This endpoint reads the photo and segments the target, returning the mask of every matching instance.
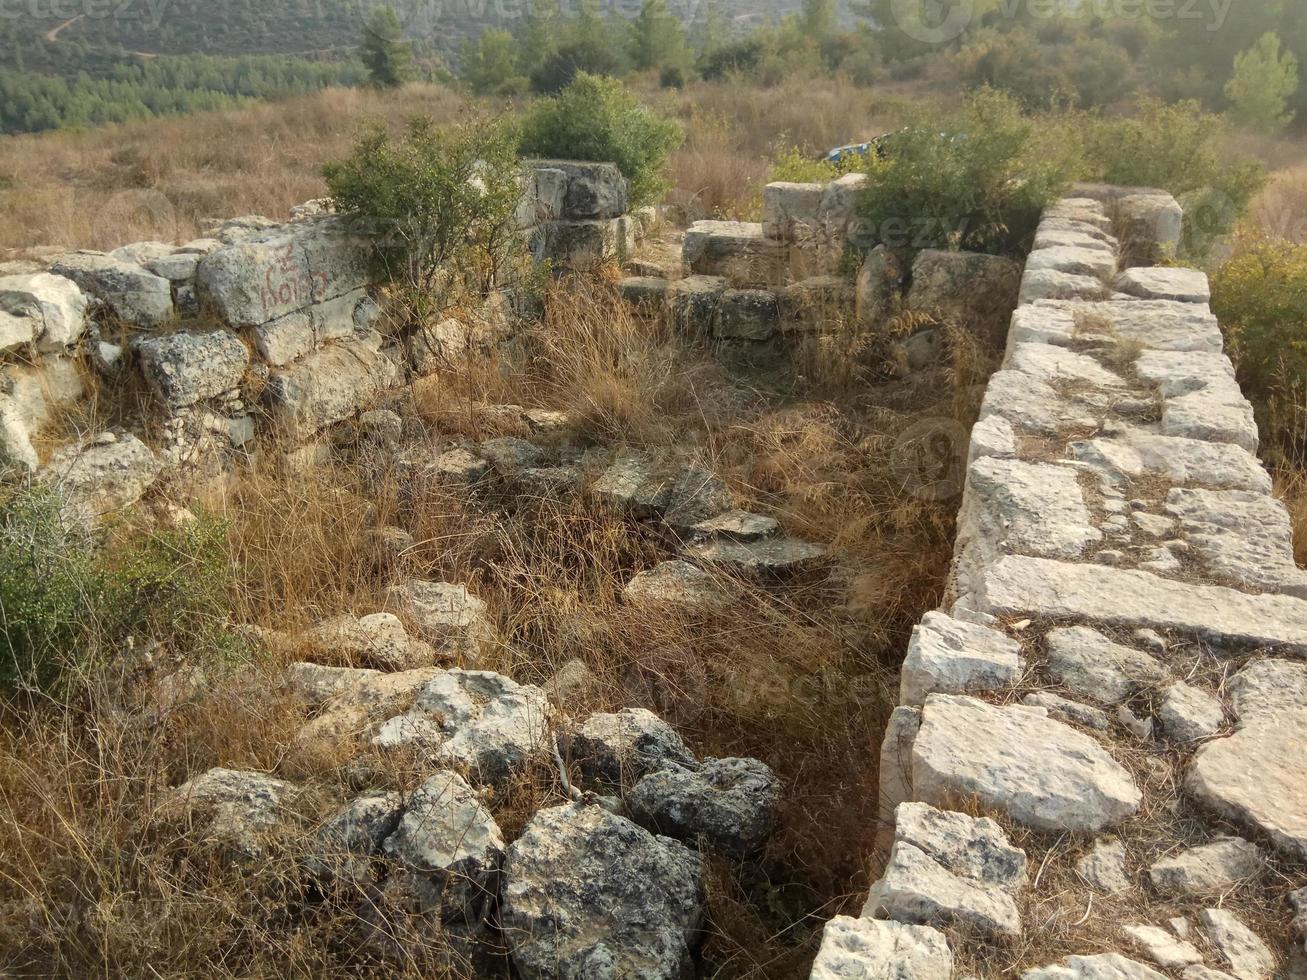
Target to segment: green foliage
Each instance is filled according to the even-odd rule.
[[[1293,118],[1294,112],[1288,108],[1289,101],[1299,88],[1298,60],[1291,51],[1281,51],[1281,39],[1270,31],[1261,37],[1253,47],[1235,57],[1233,74],[1224,91],[1230,101],[1232,116],[1242,124],[1267,133],[1276,133],[1285,128]]]
[[[1019,28],[1001,32],[992,30],[980,31],[958,55],[963,78],[974,86],[988,86],[1010,94],[1028,108],[1046,108],[1060,106],[1095,108],[1111,104],[1124,97],[1132,86],[1132,64],[1125,51],[1104,40],[1084,37],[1069,43],[1043,44],[1033,31]]]
[[[804,0],[801,17],[802,32],[808,37],[820,41],[827,39],[835,32],[837,25],[837,7],[836,0]]]
[[[640,12],[631,24],[628,42],[628,56],[633,66],[639,70],[677,68],[684,70],[691,61],[682,23],[669,11],[666,0],[645,0]]]
[[[232,584],[226,549],[226,526],[206,519],[186,528],[135,537],[127,542],[96,547],[82,528],[67,521],[56,494],[38,490],[21,490],[0,501],[0,616],[4,640],[0,652],[0,690],[28,687],[47,690],[70,687],[86,671],[120,654],[130,641],[159,641],[175,653],[211,656],[231,646],[221,627],[227,615]]]
[[[393,9],[389,7],[380,7],[374,10],[364,28],[359,56],[367,71],[370,84],[382,88],[393,88],[399,86],[412,79],[411,52],[404,40],[398,19]]]
[[[530,83],[532,91],[543,94],[556,94],[569,86],[582,74],[597,76],[614,76],[621,70],[621,62],[614,48],[599,38],[587,38],[568,42],[556,50],[531,72]]]
[[[583,74],[558,95],[532,104],[523,121],[520,151],[527,156],[614,162],[630,182],[633,208],[655,201],[665,189],[665,167],[669,154],[679,146],[683,137],[680,125],[642,105],[621,82]]]
[[[324,175],[336,205],[372,243],[379,271],[397,285],[410,322],[418,325],[445,308],[460,293],[468,289],[485,296],[494,288],[518,249],[515,215],[521,196],[520,169],[515,152],[515,137],[509,126],[470,123],[441,129],[428,118],[415,118],[398,138],[379,128],[360,136],[349,159],[326,164]]]
[[[792,146],[784,149],[779,153],[773,163],[768,182],[823,183],[836,179],[861,162],[853,157],[847,158],[837,165],[825,159],[814,159],[810,154],[806,154],[798,147]]]
[[[1298,464],[1307,457],[1307,245],[1257,238],[1239,242],[1232,257],[1212,275],[1212,307],[1226,334],[1227,346],[1236,364],[1240,384],[1254,404],[1264,444],[1263,452],[1278,455]]]
[[[925,248],[950,248],[1000,254],[1021,254],[1029,249],[1042,209],[1067,187],[1078,164],[1058,134],[1022,118],[1017,104],[1007,96],[988,90],[972,95],[963,111],[926,126],[895,133],[886,159],[868,158],[865,163],[869,181],[858,206],[867,238],[909,252]]]
[[[761,40],[754,37],[727,42],[704,52],[699,61],[699,72],[706,81],[723,81],[736,74],[747,74],[756,70],[763,60],[766,50]]]
[[[1231,231],[1265,181],[1264,168],[1251,158],[1230,158],[1223,148],[1226,124],[1218,117],[1203,111],[1197,102],[1169,104],[1146,99],[1132,118],[1099,119],[1086,116],[1076,121],[1074,128],[1084,141],[1088,164],[1087,175],[1114,185],[1160,187],[1174,194],[1186,211],[1184,249],[1187,255],[1202,257],[1216,238]]]
[[[529,81],[521,74],[518,58],[518,43],[511,33],[499,28],[487,28],[475,42],[469,40],[464,51],[460,78],[474,93],[492,95],[511,95],[525,92]]]

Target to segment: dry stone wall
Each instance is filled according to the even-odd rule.
[[[1183,216],[1172,198],[1155,191],[1084,186],[1047,210],[1026,268],[1003,367],[992,378],[971,441],[953,578],[945,609],[928,614],[914,630],[881,754],[882,870],[860,916],[829,922],[812,977],[946,978],[971,972],[1043,980],[1083,978],[1269,979],[1303,969],[1307,864],[1307,579],[1294,563],[1289,519],[1256,455],[1257,431],[1208,305],[1207,278],[1197,270],[1132,264],[1173,254]]]

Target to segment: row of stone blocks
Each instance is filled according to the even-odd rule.
[[[1046,211],[1026,285],[1049,274],[1092,278],[1097,290],[1087,299],[1029,299],[1013,315],[1005,364],[991,379],[971,441],[948,610],[928,614],[914,631],[902,672],[900,698],[882,742],[880,814],[885,865],[859,918],[839,917],[827,925],[813,978],[892,976],[944,980],[960,969],[1007,974],[1031,908],[1065,899],[1068,880],[1080,882],[1076,918],[1047,965],[1024,969],[1022,980],[1163,980],[1264,980],[1302,968],[1307,951],[1307,788],[1300,768],[1307,744],[1307,577],[1294,563],[1290,522],[1255,454],[1256,428],[1207,305],[1205,276],[1194,270],[1117,266],[1138,256],[1140,228],[1120,199],[1145,197],[1154,215],[1179,210],[1164,195],[1082,188]],[[1287,928],[1258,932],[1233,908],[1280,908]],[[1152,218],[1147,244],[1161,252],[1175,239]],[[1031,846],[1042,852],[1039,875],[1028,875]]]

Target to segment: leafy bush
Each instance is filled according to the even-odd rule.
[[[187,528],[136,538],[124,545],[97,548],[84,530],[65,521],[57,495],[39,490],[14,492],[0,503],[0,621],[3,625],[4,646],[0,651],[0,689],[27,687],[49,690],[72,685],[78,673],[120,653],[131,638],[159,640],[177,653],[198,652],[208,656],[228,644],[221,626],[227,614],[230,578],[226,557],[224,524],[202,520]]]
[[[444,308],[460,290],[471,289],[483,296],[492,290],[517,250],[515,213],[521,198],[520,168],[515,151],[515,136],[506,125],[467,124],[440,129],[427,117],[413,119],[403,134],[395,138],[379,127],[360,137],[350,158],[325,165],[324,172],[334,202],[371,241],[380,273],[399,286],[399,299],[411,324],[420,324]]]
[[[580,159],[615,163],[630,182],[632,206],[654,202],[665,190],[665,167],[669,154],[680,145],[683,137],[681,126],[644,106],[620,82],[582,74],[556,97],[539,101],[529,109],[523,121],[520,149],[524,155],[547,158]]]
[[[866,238],[909,253],[924,248],[950,248],[1001,254],[1021,254],[1029,249],[1043,208],[1066,188],[1078,165],[1060,134],[1047,125],[1039,128],[1022,117],[1016,102],[1000,93],[985,90],[972,96],[963,111],[930,126],[908,129],[894,135],[884,159],[869,157],[865,164],[869,180],[858,206]]]
[[[1226,332],[1227,346],[1236,363],[1240,384],[1254,403],[1266,452],[1274,463],[1277,455],[1299,464],[1307,459],[1307,245],[1296,245],[1280,239],[1250,238],[1239,241],[1232,257],[1212,277],[1212,308]]]
[[[531,90],[543,94],[555,94],[570,86],[580,75],[611,76],[618,74],[622,66],[618,51],[601,38],[582,38],[564,45],[551,54],[530,73]]]
[[[746,74],[757,70],[766,53],[764,44],[758,38],[745,38],[720,45],[705,52],[701,57],[699,63],[699,71],[704,79],[710,81],[722,81],[735,74]]]
[[[846,173],[861,162],[857,157],[847,157],[839,163],[833,163],[826,159],[814,159],[810,154],[806,154],[798,147],[792,146],[783,150],[777,155],[768,178],[769,182],[822,183],[834,180]]]
[[[1203,111],[1197,102],[1165,103],[1146,99],[1132,118],[1104,119],[1086,116],[1074,125],[1085,141],[1089,175],[1115,185],[1160,187],[1174,194],[1186,210],[1183,252],[1196,258],[1205,255],[1214,241],[1232,230],[1266,180],[1263,166],[1250,158],[1229,159],[1222,147],[1226,124],[1218,117]]]

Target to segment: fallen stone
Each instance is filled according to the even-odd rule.
[[[706,759],[698,769],[665,768],[645,775],[624,798],[630,818],[655,833],[673,838],[693,846],[702,838],[712,848],[729,857],[743,859],[759,851],[765,844],[774,826],[780,797],[780,784],[771,769],[756,759]]]
[[[1123,928],[1125,934],[1140,951],[1144,953],[1160,966],[1167,969],[1176,969],[1189,965],[1203,963],[1203,956],[1192,944],[1177,938],[1162,928],[1148,925],[1130,925]]]
[[[893,709],[880,742],[878,805],[878,821],[882,829],[877,836],[876,849],[883,853],[893,844],[893,835],[887,835],[885,829],[893,826],[897,809],[900,804],[912,800],[912,744],[919,730],[921,721],[921,709],[900,705]]]
[[[696,275],[729,276],[735,283],[766,284],[777,278],[778,264],[785,254],[785,244],[764,234],[763,224],[759,223],[724,221],[696,221],[684,233],[682,248],[682,261]]]
[[[672,479],[649,454],[623,449],[609,467],[591,486],[591,493],[599,499],[612,506],[633,511],[638,516],[654,516],[662,513],[670,503]]]
[[[684,561],[675,560],[661,563],[653,568],[636,574],[622,591],[627,602],[638,604],[661,604],[691,609],[722,608],[730,604],[731,596],[718,577]]]
[[[1307,664],[1275,659],[1266,659],[1253,662],[1237,673],[1228,684],[1233,711],[1242,726],[1265,722],[1273,722],[1281,716],[1307,713]]]
[[[249,365],[249,352],[239,338],[229,332],[220,330],[208,333],[175,333],[161,336],[141,338],[134,345],[145,377],[156,394],[171,407],[178,408],[221,395],[225,392],[239,387]]]
[[[338,811],[317,831],[310,853],[305,862],[307,870],[325,883],[342,882],[358,888],[370,884],[373,865],[385,839],[392,834],[399,823],[403,808],[401,797],[392,793],[372,793],[357,798]]]
[[[509,849],[505,866],[501,921],[513,965],[524,980],[583,978],[598,980],[686,980],[694,974],[693,954],[704,912],[700,857],[680,843],[652,835],[635,824],[599,808],[573,804],[540,810]]]
[[[364,665],[387,671],[404,671],[431,666],[436,658],[436,651],[427,643],[410,637],[399,619],[392,614],[383,612],[356,618],[348,615],[329,618],[314,625],[304,636],[304,641],[317,656],[356,665]]]
[[[585,696],[595,691],[599,685],[599,680],[586,664],[577,658],[568,661],[541,685],[550,699],[557,706],[565,706],[574,700]]]
[[[399,866],[387,883],[386,899],[417,913],[437,913],[442,922],[477,924],[497,895],[499,872],[507,848],[500,829],[468,784],[456,773],[442,770],[427,778],[409,799],[403,816],[394,832],[383,843],[383,852]]]
[[[1307,654],[1307,602],[1290,597],[1270,595],[1250,595],[1223,587],[1191,584],[1165,579],[1144,572],[1008,555],[981,572],[975,608],[991,615],[1037,616],[1050,619],[1092,620],[1108,626],[1151,629],[1195,635],[1219,645],[1265,645]]]
[[[1140,740],[1147,741],[1151,740],[1153,734],[1154,724],[1153,718],[1147,715],[1137,716],[1126,703],[1117,706],[1115,717],[1119,724]]]
[[[1224,723],[1224,711],[1219,701],[1204,691],[1182,682],[1177,682],[1162,692],[1161,701],[1155,711],[1167,737],[1175,741],[1189,742],[1208,737],[1216,733]]]
[[[720,537],[746,542],[763,540],[774,536],[779,531],[779,523],[773,518],[740,510],[731,510],[699,522],[690,529],[696,534],[708,538]]]
[[[727,288],[727,279],[715,276],[693,275],[673,282],[669,285],[666,294],[669,311],[673,322],[679,329],[691,336],[708,335],[716,318],[721,297]]]
[[[1187,896],[1223,892],[1243,880],[1253,877],[1263,868],[1263,860],[1256,846],[1240,838],[1222,838],[1211,843],[1191,848],[1173,856],[1155,862],[1150,869],[1149,876],[1154,888],[1161,894],[1167,896]]]
[[[663,519],[674,528],[683,531],[689,531],[700,522],[722,514],[733,507],[733,497],[726,483],[712,471],[694,466],[686,466],[681,468],[670,488],[664,510]]]
[[[497,673],[456,669],[439,672],[418,690],[411,709],[380,724],[371,742],[380,750],[408,747],[428,751],[437,762],[466,771],[469,777],[482,784],[500,784],[544,753],[549,745],[548,727],[551,711],[545,694],[539,687],[519,684]]]
[[[1036,829],[1099,831],[1137,812],[1142,796],[1130,776],[1094,739],[1049,718],[1042,710],[1022,706],[996,707],[969,697],[933,694],[926,699],[921,728],[913,744],[913,790],[918,799],[940,806],[975,796],[984,806],[1000,810],[1019,822]]]
[[[618,289],[624,299],[635,306],[643,308],[661,308],[665,302],[669,284],[667,279],[654,276],[632,276],[618,282]]]
[[[75,283],[64,277],[41,272],[28,275],[0,276],[0,350],[9,350],[34,342],[40,352],[53,352],[77,342],[85,332],[90,300]]]
[[[1097,631],[1084,627],[1071,627],[1051,630],[1046,638],[1048,657],[1047,671],[1051,680],[1081,696],[1099,703],[1112,704],[1126,699],[1138,690],[1150,688],[1169,681],[1171,675],[1164,665],[1149,655],[1109,640]]]
[[[904,275],[895,255],[881,244],[866,255],[855,283],[855,316],[858,323],[865,327],[874,327],[885,319],[893,309]]]
[[[780,330],[780,315],[776,294],[766,290],[748,289],[744,290],[727,290],[721,296],[713,332],[718,339],[763,342],[771,339]]]
[[[93,524],[136,503],[153,484],[161,472],[162,465],[149,448],[132,434],[125,433],[110,442],[95,441],[83,446],[74,445],[58,450],[38,475],[39,482],[57,489],[70,513],[88,524]]]
[[[997,332],[1007,321],[1016,305],[1021,276],[1021,267],[1010,259],[978,253],[926,249],[919,252],[913,262],[908,302],[913,309],[929,311],[949,321],[971,325],[984,331]]]
[[[1101,839],[1095,843],[1092,850],[1076,863],[1077,873],[1089,884],[1096,889],[1108,894],[1118,894],[1132,889],[1132,883],[1126,869],[1126,852],[1124,844],[1118,839]]]
[[[817,565],[827,554],[823,546],[793,538],[782,537],[749,542],[726,539],[715,539],[691,544],[686,550],[687,554],[708,564],[721,566],[748,575],[781,575],[799,572]]]
[[[670,768],[694,768],[697,764],[695,758],[672,727],[647,709],[628,708],[616,713],[593,713],[585,722],[560,736],[560,750],[577,765],[586,783],[605,788],[632,787],[650,773]]]
[[[174,283],[184,283],[192,281],[195,277],[201,256],[199,252],[171,252],[142,263],[149,271]]]
[[[158,327],[174,316],[172,285],[167,279],[153,274],[136,264],[101,254],[76,253],[63,257],[52,266],[51,273],[72,280],[80,289],[105,303],[116,317],[129,325],[142,328]]]
[[[1200,920],[1212,945],[1216,948],[1234,976],[1241,980],[1269,980],[1276,968],[1276,956],[1266,944],[1233,913],[1222,909],[1205,909],[1200,914]]]
[[[898,842],[894,846],[883,875],[872,887],[862,913],[866,918],[890,918],[898,921],[940,926],[958,926],[990,939],[1015,938],[1021,935],[1020,914],[1012,896],[1005,890],[953,874],[918,848],[905,842]]]
[[[927,613],[913,630],[901,673],[900,704],[920,705],[930,693],[959,694],[998,690],[1012,687],[1020,678],[1023,668],[1020,645],[1000,632],[954,619],[941,612],[933,611]]]
[[[1068,956],[1060,964],[1037,969],[1024,971],[1019,980],[1167,980],[1165,975],[1143,964],[1115,953],[1087,956]]]
[[[239,864],[252,864],[266,857],[273,838],[287,826],[289,807],[297,790],[292,784],[260,773],[214,768],[188,781],[172,792],[165,803],[166,813],[185,819],[192,840],[218,847],[224,859]]]
[[[528,441],[512,437],[501,437],[483,442],[479,448],[480,454],[491,462],[499,473],[509,474],[542,465],[548,455],[547,451]]]
[[[423,475],[439,483],[447,485],[469,485],[479,482],[491,471],[490,461],[466,449],[456,448],[439,454],[423,468]]]
[[[390,595],[403,615],[407,617],[421,637],[434,646],[443,655],[464,658],[476,663],[496,645],[496,631],[488,615],[486,604],[460,584],[413,579],[391,589]]]
[[[953,973],[953,958],[944,934],[927,926],[837,915],[825,925],[821,946],[810,974],[810,980],[877,980],[882,977],[897,980],[951,980]]]

